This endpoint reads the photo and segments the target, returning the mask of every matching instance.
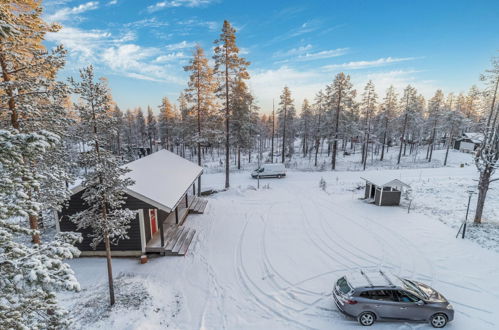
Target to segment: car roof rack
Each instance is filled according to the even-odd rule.
[[[394,283],[390,280],[382,270],[379,270],[379,272],[382,276],[388,283],[390,286],[395,287]]]
[[[361,269],[360,272],[364,277],[367,281],[371,287],[374,287],[373,283],[371,281],[367,275],[368,274],[365,274]]]

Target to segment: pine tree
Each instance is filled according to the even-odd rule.
[[[135,213],[130,210],[121,208],[124,203],[125,188],[134,183],[126,177],[127,169],[119,166],[119,160],[110,152],[109,142],[104,133],[116,131],[116,123],[114,118],[109,115],[109,90],[103,82],[94,82],[93,66],[80,70],[80,82],[70,79],[74,92],[79,98],[79,102],[74,105],[80,118],[83,133],[87,141],[91,141],[92,148],[89,152],[85,153],[83,161],[90,170],[83,178],[82,185],[85,189],[82,198],[88,208],[72,216],[71,220],[77,225],[77,229],[91,228],[92,247],[96,248],[98,244],[104,241],[106,253],[110,299],[111,306],[115,302],[112,272],[111,250],[110,243],[116,243],[119,239],[126,238],[130,220],[135,217]]]
[[[294,102],[291,96],[291,92],[289,88],[285,86],[280,96],[280,99],[278,113],[278,120],[281,132],[282,140],[281,161],[283,164],[285,160],[286,150],[286,146],[289,154],[291,156],[293,152],[294,137],[294,133],[293,120],[295,115]]]
[[[341,72],[335,76],[333,83],[326,88],[327,101],[327,105],[330,110],[334,112],[332,135],[333,140],[332,161],[332,170],[336,169],[337,145],[340,134],[339,128],[340,118],[340,114],[342,110],[347,110],[351,108],[353,104],[356,93],[350,81],[350,76]]]
[[[41,43],[46,32],[55,32],[58,27],[47,25],[42,19],[42,8],[39,1],[13,0],[0,5],[0,105],[2,109],[0,115],[0,329],[38,329],[61,328],[70,326],[65,311],[58,306],[54,290],[61,289],[78,291],[79,287],[73,272],[63,260],[77,256],[80,252],[72,245],[82,238],[72,233],[60,234],[52,240],[41,242],[38,227],[38,216],[46,207],[57,208],[66,196],[65,181],[68,177],[67,165],[62,158],[58,163],[53,160],[62,148],[62,135],[69,124],[64,118],[65,110],[63,106],[67,93],[65,85],[54,80],[55,75],[64,64],[64,49],[58,46],[49,54]],[[30,223],[30,230],[22,226],[27,218]],[[31,236],[34,244],[28,243],[27,237]]]
[[[197,155],[198,165],[202,167],[201,147],[204,142],[206,145],[206,138],[203,134],[202,123],[206,123],[214,110],[215,104],[214,98],[216,89],[217,87],[215,83],[213,69],[208,65],[208,60],[205,56],[204,51],[199,45],[197,45],[189,65],[184,67],[184,70],[190,72],[188,87],[185,92],[185,95],[188,101],[192,103],[195,109],[197,125],[197,135],[196,139],[197,147]],[[201,175],[198,179],[198,195],[201,195]]]
[[[173,150],[174,141],[173,137],[175,114],[173,110],[173,107],[168,98],[164,97],[160,106],[159,107],[159,111],[158,124],[159,132],[162,144],[165,149],[169,150]]]
[[[233,145],[237,150],[237,166],[239,170],[241,167],[241,150],[248,149],[251,147],[251,135],[253,128],[253,111],[252,107],[253,103],[253,97],[250,93],[244,81],[239,80],[234,87],[231,94],[232,106],[232,113],[231,128]]]
[[[304,99],[302,107],[301,115],[300,116],[301,122],[302,144],[302,148],[303,156],[305,157],[309,150],[309,141],[312,136],[313,132],[312,127],[312,123],[313,117],[312,108],[307,99]]]
[[[135,123],[134,123],[136,135],[136,139],[138,143],[138,147],[143,148],[145,148],[146,144],[147,134],[147,129],[146,122],[143,110],[139,107],[135,110],[134,116],[135,118]]]
[[[147,116],[146,131],[147,137],[149,141],[150,152],[152,153],[153,151],[153,146],[156,142],[157,136],[157,121],[155,116],[153,112],[152,113],[152,108],[148,106],[147,109]]]
[[[324,137],[324,121],[327,104],[326,103],[326,96],[322,90],[321,90],[316,94],[314,106],[315,110],[314,117],[315,115],[314,124],[315,122],[314,129],[314,143],[315,151],[314,166],[317,167],[318,158],[318,154],[321,141]]]
[[[375,87],[371,80],[366,84],[362,98],[362,102],[361,106],[364,114],[365,120],[364,140],[362,160],[364,170],[366,169],[367,159],[368,157],[369,143],[371,131],[372,120],[374,116],[375,109],[377,105],[377,95],[375,91]]]
[[[394,87],[390,86],[387,91],[385,97],[383,101],[382,110],[380,114],[380,119],[382,123],[382,135],[383,133],[382,147],[380,161],[383,161],[385,152],[385,146],[388,152],[389,143],[387,143],[387,138],[391,138],[391,133],[390,124],[396,116],[398,112],[398,104],[397,95]]]
[[[399,153],[398,157],[397,164],[400,164],[403,149],[406,144],[406,138],[407,128],[410,120],[414,118],[417,111],[417,93],[416,89],[409,85],[404,89],[404,93],[402,99],[404,110],[402,128],[400,139],[400,144]]]
[[[431,123],[431,134],[429,143],[428,148],[429,151],[427,156],[428,162],[431,162],[435,141],[437,138],[437,134],[438,124],[443,112],[444,104],[444,95],[441,90],[437,90],[434,96],[430,99],[428,109],[428,119]]]
[[[242,80],[249,79],[249,74],[246,69],[250,62],[239,56],[239,49],[236,44],[236,31],[226,19],[223,26],[219,39],[215,40],[216,46],[214,50],[215,53],[213,57],[215,61],[215,73],[219,78],[220,84],[218,89],[219,95],[224,100],[225,114],[225,151],[226,155],[225,168],[225,187],[229,188],[230,184],[229,179],[230,145],[230,117],[231,113],[230,94],[235,82]]]

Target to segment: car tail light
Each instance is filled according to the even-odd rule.
[[[355,300],[350,299],[346,299],[344,302],[347,304],[352,304],[350,305],[357,304],[357,301]]]

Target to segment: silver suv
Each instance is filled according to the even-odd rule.
[[[422,283],[387,274],[381,271],[373,272],[367,272],[362,271],[343,276],[337,280],[333,293],[335,304],[341,312],[358,320],[361,325],[370,326],[377,320],[405,320],[430,322],[434,328],[443,328],[448,322],[453,320],[454,312],[452,305],[438,292],[432,288]]]

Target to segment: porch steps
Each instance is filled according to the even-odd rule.
[[[170,231],[167,236],[164,248],[164,254],[171,256],[182,256],[186,255],[188,249],[195,235],[196,230],[182,226],[175,226],[170,228]]]
[[[208,200],[202,199],[196,196],[189,206],[189,211],[190,213],[199,214],[203,214],[208,202]]]

